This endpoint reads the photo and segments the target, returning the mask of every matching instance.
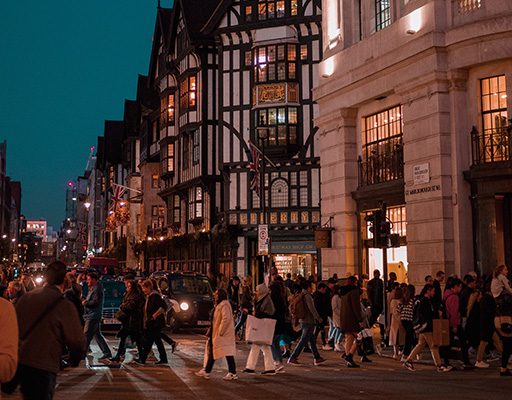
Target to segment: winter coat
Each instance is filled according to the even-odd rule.
[[[300,322],[313,325],[322,321],[321,317],[316,309],[312,295],[306,290],[302,291],[304,297],[303,297],[305,304],[305,314],[304,318],[300,319]]]
[[[148,296],[144,305],[144,328],[148,330],[155,331],[159,331],[165,327],[165,318],[163,313],[159,314],[155,320],[151,317],[161,308],[166,311],[167,305],[158,292],[153,291]]]
[[[445,306],[446,316],[448,318],[450,327],[454,328],[458,327],[461,323],[460,310],[459,300],[459,296],[452,291],[452,289],[447,289],[444,294],[443,301]]]
[[[266,288],[266,292],[261,292],[261,290],[258,292],[263,295],[255,302],[254,313],[256,318],[272,318],[275,312],[275,307],[268,291]],[[260,286],[264,286],[263,284]]]
[[[340,328],[341,326],[341,297],[337,294],[335,294],[332,298],[331,302],[332,306],[332,311],[333,311],[332,315],[332,319],[333,323],[336,328]]]
[[[236,352],[235,335],[234,322],[232,308],[228,300],[224,300],[215,306],[212,325],[211,329],[213,354],[215,360],[228,356],[235,356]]]
[[[417,319],[415,315],[413,323],[422,323],[420,324],[426,323],[425,328],[420,333],[429,333],[433,332],[433,319],[439,315],[435,311],[434,306],[431,300],[427,297],[420,298],[420,301],[418,306]]]
[[[143,313],[145,302],[144,295],[136,290],[132,290],[126,293],[123,299],[123,302],[120,307],[120,310],[126,315],[126,319],[122,322],[122,329],[129,333],[138,333],[142,332],[143,324]]]
[[[374,278],[369,280],[367,284],[367,291],[368,299],[374,312],[378,313],[382,312],[383,308],[383,295],[384,285],[382,279],[378,278]]]
[[[240,300],[240,307],[248,309],[250,314],[252,312],[253,302],[252,290],[251,290],[250,286],[244,285],[242,287],[242,292]]]
[[[392,345],[397,345],[404,344],[405,335],[405,331],[401,323],[401,318],[399,305],[401,304],[401,301],[397,299],[392,299],[390,303],[390,313],[391,317],[390,321],[389,344]]]
[[[344,292],[341,298],[341,328],[343,332],[359,332],[361,328],[359,323],[363,321],[363,316],[361,311],[360,300],[360,289],[356,286],[345,286]]]
[[[275,312],[272,318],[276,319],[275,335],[279,334],[283,334],[287,332],[286,317],[288,309],[285,298],[279,293],[275,293],[277,294],[271,293],[271,298],[275,308]]]
[[[102,285],[99,281],[93,286],[88,288],[87,295],[85,300],[84,307],[85,307],[83,316],[84,320],[101,320],[102,316],[103,308],[104,290]]]
[[[332,316],[331,300],[330,291],[327,291],[324,295],[320,291],[316,291],[313,295],[315,306],[324,323],[327,323],[328,317]]]

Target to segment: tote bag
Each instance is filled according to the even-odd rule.
[[[254,344],[265,345],[271,345],[273,339],[276,321],[277,320],[265,318],[260,319],[253,316],[249,315],[246,322],[246,338],[247,342]]]

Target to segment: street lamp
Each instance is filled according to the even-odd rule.
[[[88,211],[91,205],[92,204],[88,201],[87,200],[84,204],[84,206],[86,209]]]

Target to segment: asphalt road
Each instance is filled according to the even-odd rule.
[[[146,366],[135,366],[129,363],[133,356],[129,351],[123,364],[113,364],[96,360],[102,354],[93,346],[94,353],[79,368],[66,370],[60,374],[55,399],[62,400],[96,399],[101,400],[132,399],[172,399],[181,400],[204,399],[218,400],[271,399],[330,399],[404,399],[434,399],[495,400],[512,398],[512,377],[500,377],[497,371],[498,362],[493,362],[491,368],[484,370],[453,371],[448,373],[437,373],[429,360],[429,354],[424,354],[425,362],[415,364],[417,370],[413,372],[404,369],[401,363],[388,357],[372,356],[373,363],[363,365],[358,369],[347,369],[338,355],[333,352],[322,351],[322,355],[329,360],[324,365],[314,367],[311,354],[301,354],[302,366],[286,366],[286,372],[273,376],[249,375],[239,372],[239,380],[226,382],[221,379],[226,373],[225,361],[217,362],[209,380],[195,376],[194,372],[200,369],[203,363],[204,337],[195,331],[173,336],[179,343],[176,352],[171,355],[169,350],[169,366],[155,366],[150,360]],[[238,372],[244,368],[248,352],[247,344],[239,344],[236,358]],[[109,334],[109,344],[113,347],[116,343],[115,338]],[[19,394],[4,398],[19,399]],[[263,369],[261,357],[257,368]]]

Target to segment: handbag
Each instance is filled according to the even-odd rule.
[[[115,318],[121,322],[121,323],[125,323],[128,322],[129,318],[129,315],[120,309],[116,312],[115,317]]]
[[[267,318],[257,318],[251,315],[249,315],[246,322],[246,339],[248,343],[262,345],[271,345],[273,340],[275,328],[276,320]]]

